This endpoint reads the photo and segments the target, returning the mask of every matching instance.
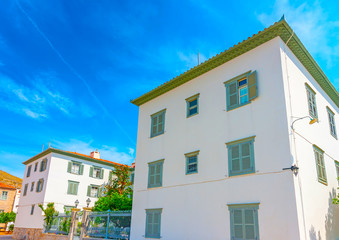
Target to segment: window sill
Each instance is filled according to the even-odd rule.
[[[163,135],[165,132],[160,133],[155,135],[151,135],[150,138],[152,138]]]
[[[152,236],[154,237],[150,236],[142,236],[145,238],[158,239],[162,238],[160,237],[162,236]]]
[[[164,187],[162,185],[160,186],[147,186],[147,189],[158,189]]]
[[[226,110],[228,112],[234,110],[243,106],[245,106],[251,103],[251,101],[241,104],[238,105],[234,107],[230,108],[227,107]]]
[[[327,181],[324,181],[320,179],[318,179],[318,182],[324,185],[328,186],[328,185]]]
[[[191,175],[198,174],[198,172],[194,172],[190,173],[186,173],[185,175]]]
[[[337,140],[338,140],[337,136],[332,134],[331,132],[331,136],[335,138]]]
[[[228,177],[235,177],[245,175],[252,175],[256,173],[255,171],[250,171],[252,172],[248,172],[236,173],[231,173],[233,174],[229,173],[229,175]]]
[[[187,114],[186,118],[190,118],[199,114],[200,113],[197,113],[193,114],[188,116]]]

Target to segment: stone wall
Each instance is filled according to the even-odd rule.
[[[24,228],[15,228],[13,234],[13,239],[18,240],[67,240],[68,238],[69,237],[64,235],[48,234],[42,233],[42,229]]]

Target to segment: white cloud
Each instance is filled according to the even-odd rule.
[[[270,25],[279,19],[284,13],[288,23],[289,23],[311,54],[319,56],[327,62],[327,67],[331,67],[334,60],[339,57],[339,44],[338,37],[333,33],[337,33],[339,29],[339,21],[330,21],[328,14],[322,7],[318,1],[309,2],[305,2],[298,6],[293,5],[289,0],[276,0],[273,12],[268,14],[264,13],[258,14],[257,17],[260,22],[266,26]]]
[[[83,115],[88,116],[92,116],[93,114],[87,105],[81,104],[80,108],[75,108],[75,104],[70,99],[59,92],[55,86],[57,84],[61,84],[60,79],[56,78],[53,73],[42,73],[29,80],[30,85],[24,85],[7,76],[0,73],[0,107],[5,108],[13,112],[25,115],[35,119],[43,119],[49,117],[52,110],[60,111],[66,115],[71,116],[71,110],[80,111],[85,108],[86,110]]]
[[[100,157],[103,159],[109,160],[115,162],[129,165],[134,162],[134,151],[136,151],[132,148],[128,148],[127,147],[126,152],[122,151],[117,148],[113,146],[103,145],[94,145],[93,140],[85,141],[81,141],[76,139],[72,139],[68,142],[53,141],[52,147],[57,148],[62,150],[75,152],[88,155],[93,151],[97,149],[100,153]]]

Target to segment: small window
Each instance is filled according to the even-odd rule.
[[[319,182],[324,184],[327,185],[327,179],[325,166],[324,162],[324,158],[323,154],[324,152],[319,148],[314,145],[314,147],[313,145],[314,151],[316,163],[317,172],[318,176],[318,180]]]
[[[67,212],[71,212],[72,208],[75,208],[75,206],[69,206],[65,205],[64,208],[64,212],[66,213]]]
[[[93,167],[95,166],[91,167],[90,168],[90,177],[101,179],[103,179],[104,171],[105,170],[99,167]]]
[[[248,138],[239,140],[228,143],[227,144],[228,152],[229,172],[229,176],[241,175],[244,174],[253,173],[255,172],[254,149],[254,137],[250,137]]]
[[[8,196],[8,191],[2,191],[1,198],[1,200],[7,200]]]
[[[195,95],[191,97],[186,99],[187,109],[187,118],[198,114],[199,112],[199,94],[198,94],[196,95]]]
[[[31,184],[31,188],[30,191],[32,192],[34,189],[34,184],[36,183],[32,182]]]
[[[23,194],[23,196],[26,196],[27,194],[28,184],[25,184]]]
[[[315,93],[306,83],[306,88],[308,101],[309,113],[312,118],[314,118],[318,119],[317,109],[316,102]]]
[[[101,194],[101,190],[99,186],[95,185],[91,185],[89,186],[88,187],[87,196],[89,197],[98,198]]]
[[[32,204],[31,209],[30,215],[33,215],[34,213],[34,211],[35,205],[33,205]]]
[[[257,97],[257,86],[256,71],[252,72],[250,71],[248,72],[243,74],[225,82],[226,89],[227,103],[227,111],[234,109],[249,103],[254,99]]]
[[[44,180],[45,179],[39,179],[39,182],[38,180],[37,185],[36,192],[41,192],[43,190]]]
[[[30,166],[32,165],[28,166],[27,173],[26,177],[30,177],[31,171],[32,166]]]
[[[159,187],[163,186],[162,185],[162,180],[163,164],[163,160],[158,160],[160,161],[153,162],[148,164],[149,168],[148,184],[148,188]]]
[[[151,118],[151,137],[154,137],[160,135],[164,133],[165,115],[166,110],[163,110],[159,112],[152,115]]]
[[[134,170],[133,170],[130,175],[130,181],[132,185],[134,184],[134,180],[135,176]]]
[[[337,175],[338,185],[339,183],[339,162],[335,161],[335,166]]]
[[[84,165],[78,162],[75,162],[71,161],[67,163],[69,164],[68,165],[67,172],[74,174],[81,175],[83,174],[83,171]]]
[[[162,209],[147,209],[146,212],[146,230],[145,237],[148,238],[160,238],[161,223],[161,219]]]
[[[46,170],[47,164],[47,158],[46,158],[42,160],[41,163],[40,168],[40,172],[42,172]]]
[[[36,162],[34,168],[34,172],[36,172],[38,167],[38,162]]]
[[[335,123],[334,113],[327,107],[327,109],[329,121],[330,132],[333,137],[336,138],[337,138],[336,128]]]
[[[249,205],[243,204],[234,204],[228,206],[230,212],[231,234],[231,239],[252,240],[257,239],[259,240],[259,236],[258,215],[258,208],[259,208],[258,204],[247,204]]]
[[[72,195],[77,195],[78,191],[78,188],[79,182],[72,181],[68,181],[68,187],[67,194]]]
[[[195,151],[195,152],[185,154],[186,160],[186,174],[190,174],[197,173],[198,171],[198,157],[199,151]]]

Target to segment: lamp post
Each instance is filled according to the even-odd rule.
[[[83,207],[83,212],[82,223],[81,228],[80,239],[82,239],[86,236],[87,232],[87,228],[89,224],[89,213],[91,212],[91,208],[89,208],[90,202],[91,204],[91,200],[89,197],[86,201],[87,207]]]
[[[319,121],[318,120],[317,118],[312,118],[309,116],[306,116],[298,118],[292,122],[291,127],[293,133],[294,143],[295,146],[295,138],[294,134],[295,130],[294,127],[294,123],[300,120],[307,118],[311,119],[310,120],[309,124],[311,125]],[[284,168],[281,170],[290,170],[296,175],[298,174],[299,168],[296,163],[290,167],[288,168]]]
[[[75,202],[75,207],[76,209],[79,204],[78,198]]]
[[[89,197],[86,201],[87,207],[88,208],[91,202],[90,198]]]

